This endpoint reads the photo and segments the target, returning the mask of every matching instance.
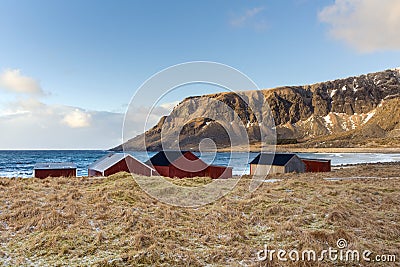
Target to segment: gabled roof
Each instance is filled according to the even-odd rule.
[[[77,168],[76,164],[75,164],[71,162],[46,162],[44,163],[36,163],[34,167],[35,170],[56,169],[75,169]]]
[[[283,166],[284,166],[295,156],[297,156],[295,154],[283,153],[275,153],[277,154],[269,153],[259,153],[261,154],[257,155],[255,159],[250,162],[250,164],[270,165]]]
[[[161,151],[159,152],[147,161],[144,163],[148,165],[159,166],[168,166],[173,162],[180,158],[181,157],[185,154],[189,152],[190,151]]]
[[[128,157],[132,157],[133,158],[131,155],[123,153],[111,153],[109,154],[104,156],[96,161],[90,165],[89,165],[88,169],[95,170],[101,172],[103,172],[108,169],[115,164],[124,159]]]

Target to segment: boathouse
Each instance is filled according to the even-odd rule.
[[[261,153],[255,157],[250,163],[250,175],[265,175],[269,173],[271,174],[280,173],[287,173],[294,172],[301,173],[305,172],[306,167],[302,160],[295,154],[285,153]]]
[[[232,167],[209,165],[203,161],[191,152],[189,151],[160,151],[146,162],[146,164],[153,167],[157,172],[160,175],[173,178],[175,177],[179,178],[194,177],[210,177],[214,179],[219,178],[232,178]]]
[[[151,176],[156,174],[156,172],[151,166],[147,165],[135,158],[129,154],[121,153],[111,153],[99,159],[93,163],[88,167],[88,176],[108,176],[120,172],[127,172],[147,176]]]
[[[77,168],[76,164],[69,162],[55,162],[49,163],[45,162],[47,163],[39,163],[35,164],[34,169],[34,177],[38,178],[57,177],[75,177],[77,174],[76,170]]]

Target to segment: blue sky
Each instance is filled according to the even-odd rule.
[[[0,86],[0,126],[8,129],[0,138],[0,149],[47,148],[106,148],[118,144],[121,136],[120,127],[125,109],[136,89],[153,74],[172,65],[197,60],[218,62],[229,65],[243,72],[256,82],[260,88],[268,88],[284,85],[301,85],[393,68],[400,66],[400,6],[397,0],[351,0],[213,1],[8,1],[0,0],[0,71],[2,82]],[[177,101],[190,94],[205,93],[197,88],[165,98],[166,103]],[[166,108],[160,115],[169,112]],[[60,137],[67,140],[60,143]]]

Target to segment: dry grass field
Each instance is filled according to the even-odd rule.
[[[8,266],[182,266],[395,266],[400,263],[400,163],[360,165],[335,170],[330,173],[274,175],[268,178],[282,179],[275,183],[264,183],[256,192],[248,192],[249,178],[243,177],[233,191],[216,202],[197,208],[180,208],[161,203],[144,193],[129,174],[122,173],[101,179],[79,178],[25,179],[0,178],[0,264]],[[336,242],[340,237],[347,240],[348,248],[362,250],[368,249],[374,254],[396,254],[397,263],[339,262],[327,260],[320,262],[300,262],[258,261],[257,252],[267,244],[269,248],[292,250],[312,249],[320,251],[329,247],[336,248]],[[210,182],[207,178],[173,180],[178,184],[193,186]],[[350,180],[327,181],[322,178],[335,178],[358,177]]]

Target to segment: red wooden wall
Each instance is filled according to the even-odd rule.
[[[169,165],[171,166],[154,166],[158,174],[162,176],[174,178],[174,177],[181,178],[204,177],[210,177],[214,179],[221,178],[231,178],[232,176],[232,168],[228,167],[219,166],[215,166],[211,165],[200,171],[192,172],[186,170],[182,170],[173,165]]]
[[[121,172],[128,172],[141,175],[147,176],[151,176],[152,174],[152,169],[148,166],[140,162],[135,159],[130,157],[126,157],[126,158],[121,160],[110,167],[104,171],[104,176],[109,176],[116,173]],[[102,176],[102,172],[100,172],[96,170],[89,169],[88,171],[88,175],[91,176]]]
[[[331,161],[329,160],[317,160],[305,159],[301,159],[305,165],[306,167],[306,172],[330,172],[331,170]]]
[[[76,169],[37,169],[33,171],[36,178],[58,177],[75,177],[76,175]]]
[[[123,159],[104,171],[104,175],[107,176],[123,171],[146,176],[150,176],[152,175],[151,170],[149,167],[138,161],[130,157],[125,157],[127,158]]]
[[[206,176],[210,177],[214,179],[221,178],[232,178],[232,168],[230,167],[219,166],[209,165],[206,172]]]
[[[154,166],[155,169],[159,175],[167,177],[170,177],[169,172],[169,166]]]
[[[206,163],[190,152],[186,152],[184,155],[176,160],[168,166],[154,166],[155,170],[162,176],[174,178],[174,177],[181,178],[204,177],[210,177],[214,179],[219,178],[232,178],[232,168],[228,167],[210,165],[209,167]]]

